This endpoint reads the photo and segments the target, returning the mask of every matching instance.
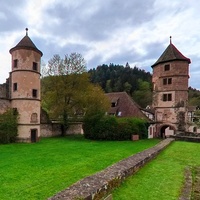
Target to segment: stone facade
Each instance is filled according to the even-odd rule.
[[[182,55],[178,49],[172,44],[170,39],[170,44],[158,60],[153,66],[152,64],[153,72],[152,80],[153,86],[153,107],[155,111],[155,131],[154,136],[159,137],[164,137],[168,136],[173,135],[178,131],[186,131],[187,127],[187,115],[188,91],[189,69],[190,59],[189,59]]]

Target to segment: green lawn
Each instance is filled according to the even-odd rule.
[[[176,200],[178,199],[184,180],[184,171],[187,166],[200,166],[200,143],[174,142],[166,149],[154,160],[146,165],[145,167],[140,170],[136,174],[125,181],[120,188],[116,189],[113,194],[113,199],[116,200]]]
[[[78,137],[50,138],[43,139],[38,143],[30,144],[22,143],[18,144],[0,145],[0,199],[5,200],[18,200],[45,199],[62,190],[84,177],[93,174],[122,159],[136,153],[152,146],[159,142],[158,140],[143,140],[135,142],[129,141],[116,141],[118,142],[109,141],[105,142],[101,141],[93,141],[87,140],[79,136]]]

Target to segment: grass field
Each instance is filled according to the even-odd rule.
[[[200,143],[178,142],[174,142],[165,150],[154,160],[149,163],[136,174],[125,181],[120,188],[116,189],[113,195],[113,200],[173,200],[177,200],[180,194],[181,189],[184,181],[184,171],[187,166],[200,166]]]
[[[158,140],[143,140],[135,142],[129,141],[118,141],[114,142],[110,141],[107,142],[99,141],[100,142],[87,140],[80,136],[76,137],[54,138],[49,138],[43,139],[38,143],[27,144],[23,143],[18,144],[0,145],[0,200],[17,200],[46,199],[59,191],[64,189],[80,179],[99,171],[116,162],[124,158],[150,147],[159,142]]]

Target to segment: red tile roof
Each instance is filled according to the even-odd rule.
[[[110,107],[108,114],[115,114],[117,115],[120,111],[121,113],[120,117],[136,117],[145,119],[149,120],[148,119],[144,113],[141,110],[140,106],[135,102],[133,100],[126,92],[116,92],[112,93],[108,93],[104,94],[110,99],[111,104],[117,102],[116,106],[114,107]]]
[[[178,60],[181,61],[187,61],[185,62],[191,63],[190,59],[186,57],[171,43],[169,45],[160,57],[152,66],[152,68],[157,65],[161,63],[172,61]]]

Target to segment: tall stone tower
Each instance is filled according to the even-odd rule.
[[[190,59],[186,57],[173,45],[171,41],[171,36],[170,38],[170,43],[166,49],[157,61],[152,65],[153,71],[153,75],[152,79],[153,85],[153,106],[155,110],[156,133],[158,137],[164,137],[168,135],[176,133],[178,131],[184,131],[186,127],[187,109],[188,95],[188,91],[189,69]]]
[[[11,107],[17,110],[19,114],[18,135],[18,140],[28,142],[35,142],[39,139],[40,135],[40,100],[41,102],[40,93],[40,64],[41,56],[43,55],[41,51],[37,49],[37,48],[31,40],[28,35],[28,30],[26,27],[26,34],[18,44],[9,51],[12,57],[12,70],[10,73],[10,91]]]

